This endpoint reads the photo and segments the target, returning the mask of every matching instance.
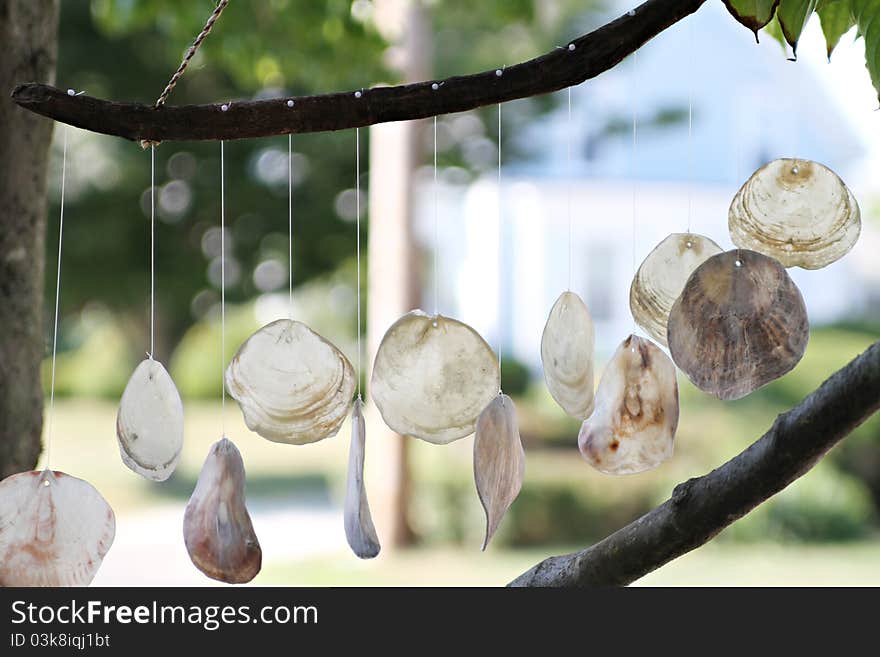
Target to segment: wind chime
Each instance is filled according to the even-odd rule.
[[[573,232],[570,140],[567,149],[569,282],[551,308],[539,347],[548,391],[564,411],[582,422],[577,441],[581,456],[598,471],[620,476],[654,468],[671,457],[680,412],[675,365],[699,388],[721,399],[738,399],[791,370],[803,356],[810,332],[804,302],[785,267],[821,268],[847,254],[860,234],[859,204],[838,176],[821,164],[802,159],[778,159],[758,169],[737,192],[729,209],[729,232],[736,249],[725,252],[711,239],[691,232],[691,195],[689,191],[687,232],[668,235],[635,269],[629,300],[635,329],[617,348],[594,389],[594,325],[586,304],[572,288]],[[473,464],[476,491],[486,514],[485,549],[523,484],[525,460],[514,403],[501,389],[501,326],[497,354],[472,326],[439,314],[438,248],[434,252],[435,312],[411,311],[389,326],[373,362],[370,392],[385,423],[396,432],[442,446],[474,433]],[[228,392],[239,403],[247,427],[269,441],[302,446],[334,436],[350,414],[351,434],[343,526],[350,548],[360,558],[376,557],[381,548],[370,513],[363,476],[366,438],[362,407],[360,137],[355,131],[357,210],[357,370],[338,348],[293,316],[293,200],[292,137],[288,134],[289,315],[259,329],[243,343],[222,374],[222,404]],[[50,469],[54,422],[54,393],[68,136],[64,130],[52,367],[45,470],[15,474],[0,482],[0,586],[85,585],[92,580],[116,534],[113,510],[88,482]],[[244,460],[221,423],[221,439],[211,447],[183,516],[184,543],[195,566],[209,577],[229,583],[248,583],[261,569],[262,552],[246,506]],[[150,251],[150,348],[126,386],[118,409],[117,436],[122,462],[137,474],[156,482],[167,480],[179,462],[183,441],[183,405],[171,377],[154,355],[155,277],[155,143],[150,148],[151,178]],[[221,328],[220,363],[225,367],[225,152],[220,141]],[[221,1],[155,105],[162,106],[228,1]],[[502,107],[498,104],[498,248],[500,254],[504,212],[502,201]],[[636,222],[636,109],[632,105],[633,234]],[[437,243],[437,121],[434,117],[434,230]],[[692,177],[692,97],[689,103],[689,170]],[[636,323],[654,340],[635,335]],[[568,87],[568,125],[571,129],[571,91]]]

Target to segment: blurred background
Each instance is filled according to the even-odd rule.
[[[806,29],[795,64],[768,34],[759,43],[714,0],[607,73],[572,90],[569,121],[567,91],[504,105],[502,185],[497,188],[497,108],[438,118],[438,185],[433,185],[432,121],[362,130],[363,293],[370,310],[356,326],[355,131],[294,137],[294,313],[355,359],[357,330],[365,332],[370,353],[395,316],[419,306],[471,323],[504,355],[503,388],[516,402],[527,455],[526,482],[486,554],[479,553],[484,521],[473,483],[471,437],[443,447],[391,436],[369,408],[367,487],[384,550],[376,560],[361,563],[346,548],[342,512],[349,428],[321,443],[299,447],[272,444],[247,430],[233,401],[225,408],[227,432],[243,452],[248,474],[248,501],[265,560],[255,584],[386,585],[503,584],[545,556],[587,546],[666,499],[677,482],[707,472],[746,447],[823,379],[880,337],[880,274],[876,167],[880,158],[877,99],[864,67],[863,44],[846,35],[829,64],[817,18]],[[148,349],[150,154],[134,143],[70,129],[53,466],[93,482],[117,511],[117,539],[94,583],[106,585],[211,584],[190,563],[182,542],[182,513],[204,458],[221,431],[219,147],[216,143],[165,143],[156,149],[156,358],[166,363],[184,398],[186,421],[184,457],[171,481],[148,483],[121,465],[115,438],[115,408],[128,377]],[[727,205],[745,177],[769,159],[792,156],[821,161],[842,175],[862,205],[861,240],[847,257],[820,271],[791,271],[806,300],[813,330],[805,358],[789,375],[739,401],[722,403],[696,390],[680,375],[682,413],[674,458],[650,474],[614,478],[596,472],[580,459],[576,446],[578,424],[553,403],[543,383],[538,345],[552,302],[568,285],[568,198],[573,216],[571,288],[585,298],[596,323],[598,368],[632,329],[627,297],[633,269],[664,236],[688,227],[728,248]],[[562,45],[630,8],[613,0],[453,0],[412,3],[401,0],[267,0],[231,3],[170,99],[171,105],[306,95],[504,67]],[[705,546],[643,579],[643,584],[880,584],[880,420],[860,427],[811,472]],[[86,0],[62,3],[58,86],[112,99],[153,102],[213,7],[211,0]],[[227,358],[260,325],[287,314],[287,138],[226,144]],[[55,265],[61,134],[58,129],[50,173],[50,194],[56,195],[47,238],[47,270]],[[46,344],[50,350],[54,277],[46,276]]]

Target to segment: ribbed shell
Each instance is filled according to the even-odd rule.
[[[668,336],[670,352],[676,364],[698,388],[721,399],[738,399],[783,375],[795,367],[803,355],[809,338],[809,326],[804,302],[799,290],[778,261],[753,251],[739,249],[712,256],[692,274],[670,314]]]
[[[582,420],[592,412],[594,397],[594,328],[592,319],[586,306],[577,294],[566,290],[556,301],[551,310],[542,335],[541,352],[544,376],[548,389],[555,401],[570,415]]]
[[[344,526],[347,542],[356,556],[363,559],[373,558],[380,553],[380,544],[371,515],[364,482],[365,436],[365,425],[360,398],[353,403],[351,435],[346,493],[344,504]]]

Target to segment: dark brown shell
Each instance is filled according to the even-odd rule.
[[[803,299],[797,287],[777,260],[749,250],[739,249],[722,253],[708,259],[692,274],[672,308],[668,324],[668,343],[673,360],[698,388],[724,400],[737,399],[780,377],[795,367],[803,355],[809,338],[809,324]]]

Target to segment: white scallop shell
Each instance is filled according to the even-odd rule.
[[[134,472],[154,481],[164,481],[171,475],[179,462],[183,443],[183,408],[180,396],[172,379],[160,362],[147,358],[138,365],[127,384],[122,396],[117,416],[117,436],[122,461]]]
[[[519,494],[524,479],[525,455],[520,436],[514,402],[509,396],[500,393],[481,413],[477,419],[474,443],[474,476],[478,495],[486,515],[486,532],[482,548],[485,550],[507,510]]]
[[[336,434],[347,416],[356,386],[356,376],[348,359],[332,344],[299,321],[281,319],[262,327],[243,343],[226,370],[225,381],[230,395],[238,401],[247,427],[270,441],[292,444],[312,443]]]
[[[829,168],[809,160],[784,158],[775,160],[758,169],[746,182],[734,197],[729,210],[729,228],[732,241],[739,247],[752,250],[777,259],[786,267],[798,266],[807,269],[821,268],[839,259],[853,247],[859,237],[861,224],[858,203],[843,181]]]
[[[115,517],[111,508],[97,490],[85,481],[60,472],[46,470],[26,472],[10,476],[0,482],[0,587],[59,586],[86,586],[92,581],[115,537]]]
[[[373,558],[379,554],[380,544],[370,512],[364,482],[365,437],[365,424],[361,408],[362,404],[359,398],[353,403],[352,420],[352,429],[348,468],[347,485],[344,506],[344,527],[347,540],[355,555],[363,559]]]
[[[703,261],[723,250],[714,241],[701,235],[689,233],[675,233],[668,236],[653,249],[639,267],[633,279],[630,290],[630,307],[634,320],[655,340],[666,347],[667,320],[672,306],[691,274]]]
[[[593,321],[585,304],[577,294],[567,291],[561,294],[552,307],[542,335],[541,355],[545,380],[549,391],[556,402],[570,415],[582,420],[589,416],[593,409],[594,397],[594,345],[595,341]]]
[[[439,316],[431,316],[420,310],[415,310],[398,319],[387,331],[377,351],[371,381],[371,394],[386,424],[397,433],[413,436],[435,444],[445,444],[473,433],[478,415],[500,390],[498,362],[492,349],[473,328],[457,320]]]
[[[605,473],[618,475],[638,473],[654,468],[672,456],[674,439],[679,418],[679,400],[675,366],[666,354],[648,339],[630,335],[618,348],[604,370],[597,390],[595,411],[582,425],[578,438],[578,446],[583,457],[595,468]]]

